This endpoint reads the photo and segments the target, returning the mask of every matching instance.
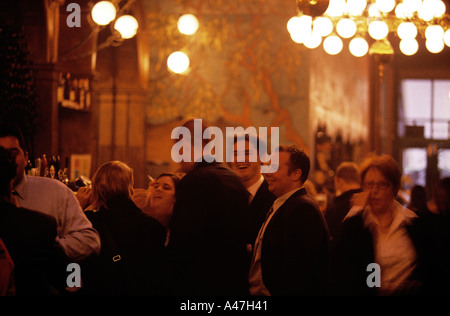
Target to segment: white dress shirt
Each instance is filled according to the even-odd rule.
[[[249,201],[250,204],[257,192],[264,180],[264,177],[261,175],[259,179],[253,184],[247,188],[247,190],[250,194]]]

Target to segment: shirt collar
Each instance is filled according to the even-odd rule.
[[[394,231],[400,227],[410,224],[417,215],[412,211],[402,205],[396,201],[394,201],[391,207],[391,211],[395,214],[391,224],[389,228],[390,231]],[[366,227],[374,227],[379,228],[379,223],[377,219],[373,214],[369,205],[363,214],[364,223]]]
[[[300,187],[288,192],[282,196],[276,199],[273,204],[273,211],[275,211],[283,205],[286,200],[290,198],[293,194],[302,188],[303,187]]]
[[[253,197],[255,196],[259,188],[263,182],[264,181],[264,177],[261,175],[260,174],[260,178],[253,184],[247,188],[247,190],[251,195]]]

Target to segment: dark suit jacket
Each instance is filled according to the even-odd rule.
[[[246,248],[245,220],[248,207],[248,200],[246,190],[237,175],[224,164],[215,162],[211,163],[201,162],[185,175],[177,187],[176,198],[171,225],[170,241],[168,247],[172,263],[172,294],[177,295],[237,295],[248,294],[248,270]]]
[[[263,237],[261,253],[261,263],[263,282],[273,296],[285,295],[321,295],[326,294],[329,276],[329,234],[323,217],[315,201],[307,194],[306,190],[302,188],[289,197],[273,216],[267,227]]]
[[[250,204],[249,209],[249,238],[248,242],[253,245],[254,245],[256,239],[260,229],[265,220],[267,214],[276,198],[274,194],[269,191],[267,182],[265,179],[257,191]]]
[[[118,198],[110,201],[107,209],[101,207],[98,212],[87,211],[86,215],[100,235],[102,247],[99,256],[92,256],[86,260],[82,269],[84,276],[84,293],[91,295],[159,295],[166,294],[164,282],[167,275],[164,269],[164,257],[166,232],[164,227],[155,219],[145,214],[129,199]],[[114,262],[111,258],[116,255],[121,255],[121,260]]]
[[[353,195],[362,191],[361,189],[353,189],[347,191],[340,195],[334,198],[334,199],[329,205],[326,211],[325,217],[331,237],[335,236],[338,228],[342,222],[345,217],[348,213],[352,206],[351,203],[351,199]]]
[[[41,213],[23,208],[19,208],[12,204],[4,201],[0,201],[0,237],[4,242],[10,254],[15,266],[15,275],[16,295],[52,295],[58,293],[54,291],[61,289],[66,280],[63,277],[66,272],[66,258],[60,248],[56,246],[55,240],[57,232],[56,220],[51,216]]]

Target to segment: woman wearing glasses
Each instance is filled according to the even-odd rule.
[[[442,268],[445,264],[439,254],[443,252],[442,245],[434,236],[435,232],[428,228],[428,224],[419,220],[416,214],[396,201],[396,197],[401,185],[401,172],[397,163],[390,155],[369,157],[361,166],[361,180],[363,192],[355,197],[352,208],[340,226],[338,234],[332,244],[332,274],[333,294],[342,295],[401,295],[444,294],[440,291],[446,286],[446,278]]]

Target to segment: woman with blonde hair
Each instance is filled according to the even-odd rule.
[[[142,212],[132,200],[133,188],[133,170],[122,161],[110,161],[101,165],[95,173],[92,180],[92,192],[96,211],[85,211],[86,215],[100,235],[102,247],[99,256],[89,259],[84,270],[84,282],[86,293],[90,295],[159,295],[164,294],[164,245],[166,234],[165,229],[158,221]]]

